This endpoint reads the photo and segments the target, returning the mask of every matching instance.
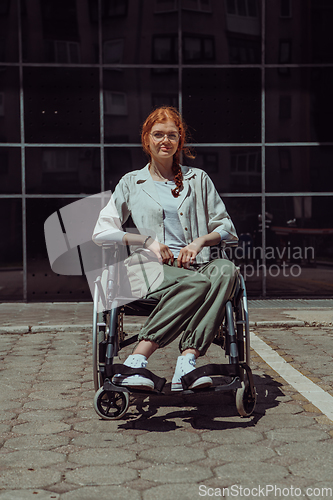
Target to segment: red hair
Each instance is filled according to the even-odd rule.
[[[174,180],[176,184],[176,188],[171,191],[174,197],[178,197],[183,186],[183,178],[180,163],[180,159],[181,153],[184,153],[187,157],[192,158],[194,157],[189,148],[184,145],[187,138],[187,127],[180,113],[176,108],[169,106],[161,106],[150,113],[150,114],[146,119],[142,127],[141,138],[143,149],[147,155],[151,158],[151,155],[149,147],[149,135],[154,124],[166,122],[168,120],[172,120],[178,129],[180,136],[177,150],[173,157],[173,162],[172,169],[174,176]]]

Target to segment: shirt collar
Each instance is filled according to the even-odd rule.
[[[149,162],[145,167],[138,171],[137,179],[137,183],[141,183],[148,180],[151,176],[149,170]],[[184,180],[188,180],[194,176],[195,172],[189,167],[181,165],[181,169],[183,174],[183,178]]]

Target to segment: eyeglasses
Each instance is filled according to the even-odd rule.
[[[156,131],[150,134],[156,142],[159,142],[163,140],[165,136],[171,142],[178,142],[180,135],[178,132],[174,132],[163,134],[162,132]]]

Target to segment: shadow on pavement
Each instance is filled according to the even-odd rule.
[[[257,403],[253,414],[249,417],[240,417],[236,407],[233,391],[223,392],[210,391],[187,395],[170,393],[170,384],[165,385],[165,395],[131,395],[130,405],[132,413],[125,415],[126,422],[119,425],[119,429],[138,429],[159,432],[166,432],[181,428],[189,424],[195,429],[221,430],[231,428],[245,428],[253,426],[265,415],[267,409],[276,407],[281,403],[276,399],[285,395],[280,389],[282,384],[276,381],[267,375],[262,376],[254,375],[254,379],[257,395]]]

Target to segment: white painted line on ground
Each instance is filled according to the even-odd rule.
[[[309,379],[294,368],[261,339],[252,332],[250,332],[250,340],[251,346],[261,358],[289,384],[293,386],[296,390],[306,398],[324,414],[331,420],[333,421],[333,397]]]

